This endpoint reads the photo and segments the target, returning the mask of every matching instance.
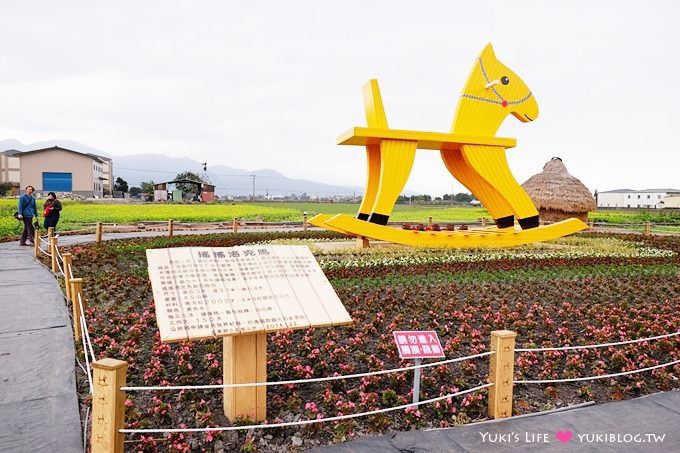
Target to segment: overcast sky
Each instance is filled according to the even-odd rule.
[[[509,164],[520,184],[539,171],[552,156],[560,156],[571,174],[580,179],[590,190],[680,188],[680,1],[453,1],[346,0],[336,1],[43,1],[3,1],[0,17],[0,138],[29,143],[52,139],[75,140],[108,153],[114,156],[154,152],[206,161],[208,166],[221,164],[248,170],[272,168],[289,177],[346,185],[365,184],[365,153],[362,148],[335,145],[336,137],[348,128],[365,125],[361,86],[372,77],[379,81],[389,124],[391,128],[448,132],[457,100],[477,54],[491,41],[499,59],[524,78],[539,103],[541,115],[534,123],[524,124],[509,116],[497,135],[516,138],[519,146],[508,151]],[[438,195],[465,190],[445,169],[438,152],[421,150],[406,189]]]

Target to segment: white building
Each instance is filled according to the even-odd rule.
[[[0,152],[0,183],[8,183],[12,187],[11,192],[15,195],[20,194],[21,172],[20,159],[17,155],[21,152],[14,150],[7,150],[9,151]]]
[[[680,195],[680,190],[676,189],[647,189],[643,190],[622,189],[618,190],[605,191],[596,193],[597,208],[635,208],[658,209],[664,208],[664,200],[668,197],[675,195]]]

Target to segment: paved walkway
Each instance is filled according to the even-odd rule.
[[[0,451],[4,453],[11,452],[31,452],[66,453],[83,451],[80,420],[74,373],[75,357],[71,323],[62,292],[52,273],[34,259],[32,247],[20,247],[17,242],[0,243]]]
[[[516,453],[528,451],[535,452],[600,452],[623,453],[653,452],[676,453],[680,451],[680,391],[670,391],[635,399],[504,419],[446,429],[399,432],[381,436],[363,438],[346,443],[309,450],[315,453],[473,453],[489,452]]]
[[[67,453],[83,451],[80,420],[74,373],[74,350],[71,323],[62,292],[53,274],[34,259],[32,247],[20,247],[17,242],[0,243],[0,453],[49,452]],[[449,429],[400,432],[386,435],[364,438],[342,444],[314,449],[316,453],[431,452],[518,452],[523,451],[572,452],[680,452],[680,391],[671,391],[636,399],[469,425]],[[164,232],[137,232],[133,233],[106,233],[104,239],[157,236]],[[59,237],[61,245],[95,241],[95,235]],[[196,231],[178,232],[174,234],[202,234]]]

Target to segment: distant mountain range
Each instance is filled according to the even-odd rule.
[[[114,179],[120,177],[128,183],[129,187],[140,186],[141,182],[153,181],[157,183],[173,180],[178,174],[189,171],[197,174],[215,186],[217,195],[249,196],[253,194],[253,187],[256,196],[269,196],[273,197],[306,194],[313,198],[338,196],[359,198],[363,192],[363,187],[330,185],[307,180],[291,179],[272,169],[248,170],[238,169],[222,165],[210,165],[205,173],[202,163],[187,157],[179,158],[171,157],[161,154],[143,154],[123,156],[114,156],[92,147],[73,141],[60,139],[33,143],[26,145],[14,139],[0,140],[0,151],[13,150],[26,151],[57,146],[80,152],[100,155],[112,159]]]

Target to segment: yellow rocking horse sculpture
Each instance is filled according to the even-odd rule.
[[[498,60],[490,44],[485,47],[474,66],[459,100],[450,134],[389,129],[377,82],[371,79],[363,88],[365,109],[368,128],[354,128],[339,137],[338,143],[345,145],[362,145],[366,147],[368,170],[366,189],[356,218],[342,214],[334,216],[320,214],[309,221],[316,226],[353,235],[410,245],[433,247],[458,247],[509,246],[548,240],[567,235],[588,228],[583,222],[573,218],[545,226],[539,226],[538,212],[532,201],[515,179],[508,166],[505,151],[517,144],[514,139],[494,137],[507,114],[511,113],[522,122],[533,121],[538,115],[538,104],[529,89],[517,75]],[[417,149],[439,150],[447,169],[479,199],[495,220],[496,227],[459,231],[410,231],[387,227],[387,221],[411,171]],[[514,227],[516,218],[520,228]]]

